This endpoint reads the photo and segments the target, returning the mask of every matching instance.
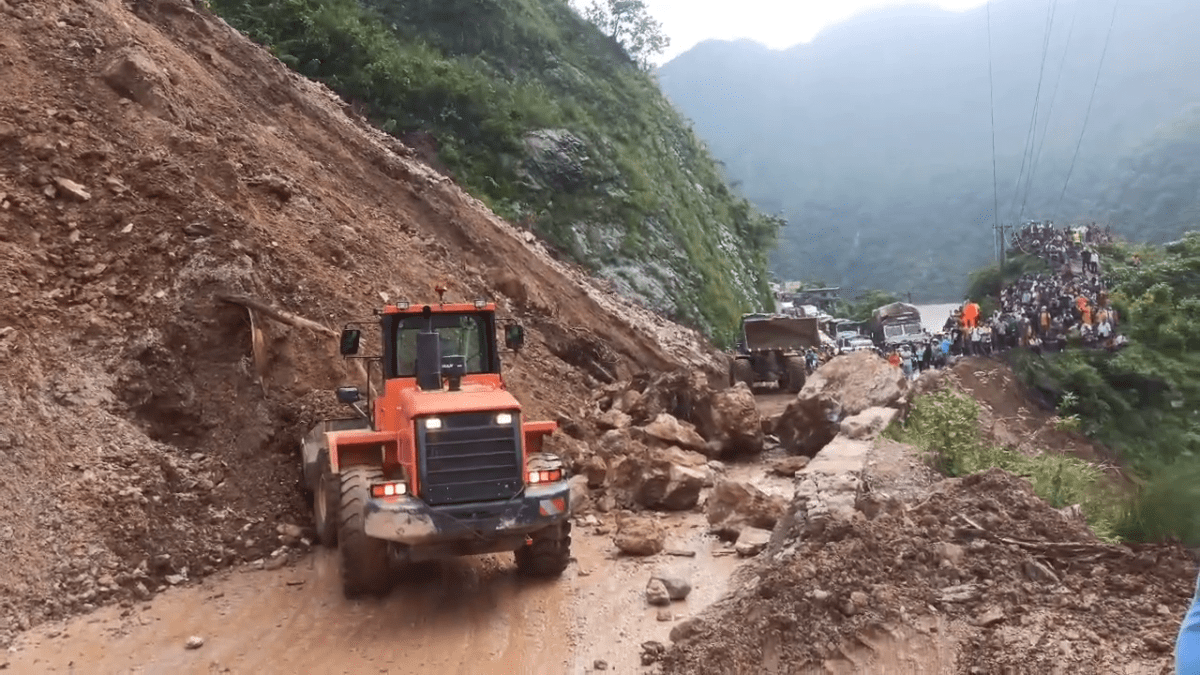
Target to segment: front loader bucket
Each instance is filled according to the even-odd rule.
[[[802,318],[779,317],[767,319],[748,321],[744,324],[746,344],[751,351],[768,350],[799,350],[818,346],[820,342],[818,323],[815,318]]]

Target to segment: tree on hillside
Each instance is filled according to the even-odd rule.
[[[593,0],[591,4],[582,10],[584,17],[595,25],[624,49],[626,53],[642,67],[649,69],[650,56],[663,53],[671,41],[663,32],[661,22],[650,16],[644,0]]]

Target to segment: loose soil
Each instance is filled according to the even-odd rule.
[[[370,320],[372,310],[389,300],[431,301],[437,282],[448,286],[447,299],[494,298],[504,319],[527,325],[527,348],[506,362],[505,377],[531,418],[554,418],[585,400],[599,383],[647,369],[711,366],[712,356],[697,336],[611,294],[580,271],[557,262],[532,236],[502,221],[394,140],[367,125],[329,91],[290,72],[268,53],[189,2],[97,2],[4,0],[0,7],[0,255],[0,499],[6,506],[0,525],[0,646],[40,622],[118,602],[142,601],[165,589],[244,561],[299,557],[307,548],[290,527],[308,524],[295,455],[298,438],[317,418],[335,411],[331,388],[360,379],[342,364],[328,335],[254,317],[264,337],[265,359],[251,358],[251,318],[245,309],[217,300],[220,294],[247,295],[335,329],[349,320]]]

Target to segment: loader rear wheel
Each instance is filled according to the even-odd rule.
[[[739,382],[744,382],[752,388],[755,380],[755,375],[752,363],[747,359],[736,359],[731,363],[730,370],[730,386],[734,386]]]
[[[384,595],[390,588],[391,582],[389,573],[386,541],[370,537],[365,533],[365,517],[364,508],[369,498],[370,484],[384,481],[383,471],[377,467],[354,466],[343,469],[340,476],[340,513],[338,533],[340,568],[344,595],[349,599],[367,595]]]
[[[565,521],[560,525],[544,529],[531,535],[532,542],[514,551],[518,572],[526,576],[546,578],[557,578],[564,572],[570,562],[570,521]]]
[[[340,509],[340,483],[333,474],[327,458],[317,460],[322,462],[322,467],[316,488],[313,494],[313,509],[314,525],[318,539],[324,546],[333,548],[337,543]]]
[[[793,393],[798,393],[803,387],[806,380],[807,372],[807,366],[804,359],[800,357],[788,357],[786,361],[786,377],[787,389]]]

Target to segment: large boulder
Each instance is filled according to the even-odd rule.
[[[642,556],[653,555],[662,551],[665,543],[665,532],[654,519],[646,516],[630,515],[623,515],[618,517],[617,530],[614,538],[614,542],[618,549],[629,555]]]
[[[885,407],[894,405],[904,396],[908,388],[908,381],[900,370],[872,352],[863,350],[836,357],[817,370],[808,380],[798,395],[798,399],[812,398],[825,394],[839,403],[845,416],[856,415],[871,407]]]
[[[908,389],[908,382],[901,371],[873,353],[864,350],[836,357],[816,371],[808,380],[793,402],[786,409],[775,426],[775,430],[783,445],[793,453],[812,456],[827,444],[842,430],[841,423],[843,419],[858,415],[869,409],[900,405]]]
[[[687,510],[696,506],[701,492],[709,478],[710,471],[706,465],[706,458],[698,453],[686,451],[674,446],[667,448],[647,448],[643,446],[639,451],[619,458],[613,467],[609,489],[618,503],[627,508],[637,505],[648,508],[664,510]]]
[[[724,539],[735,540],[744,528],[750,527],[771,530],[785,511],[786,503],[782,497],[769,495],[749,483],[727,480],[722,480],[715,485],[707,503],[707,517],[711,530]]]
[[[720,455],[755,454],[763,451],[764,435],[761,419],[753,393],[745,383],[739,382],[736,386],[713,392],[697,411],[697,425],[700,432],[710,443]]]
[[[702,451],[707,450],[707,445],[704,439],[692,424],[682,421],[668,413],[660,413],[652,422],[641,429],[645,435],[669,445],[678,446],[689,450]]]
[[[859,440],[870,440],[875,438],[895,420],[900,411],[895,408],[871,407],[860,413],[846,418],[840,424],[841,433],[849,438]]]
[[[808,396],[800,395],[789,404],[776,423],[775,430],[783,447],[792,453],[812,457],[838,434],[843,413],[843,409],[837,400],[825,392],[817,392]]]

